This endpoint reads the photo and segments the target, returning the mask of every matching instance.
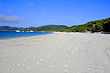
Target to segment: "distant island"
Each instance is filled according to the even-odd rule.
[[[63,25],[47,25],[38,27],[34,27],[22,28],[15,27],[5,26],[0,26],[0,31],[14,31],[18,30],[23,31],[33,31],[37,32],[37,31],[52,32],[102,32],[100,31],[106,32],[110,32],[110,18],[106,18],[106,19],[99,20],[87,22],[87,23],[79,25],[75,25],[71,27],[70,27]]]
[[[0,26],[0,31],[14,31],[19,30],[23,30],[24,28],[13,27],[7,26]]]

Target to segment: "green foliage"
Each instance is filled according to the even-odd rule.
[[[98,22],[98,23],[95,24],[97,30],[99,31],[103,31],[103,26],[102,25],[104,24],[102,24]]]
[[[110,18],[107,18],[103,24],[103,28],[105,32],[110,32]]]
[[[84,32],[88,31],[93,32],[100,32],[101,31],[110,32],[110,18],[106,18],[108,19],[96,20],[98,21],[92,21],[88,22],[85,24],[74,26],[68,29],[68,31],[66,28],[66,31],[77,32]],[[71,31],[71,29],[72,29],[72,30]]]
[[[36,27],[38,28],[33,27],[29,28],[26,28],[25,31],[31,31],[29,30],[38,31],[65,31],[63,30],[68,28],[69,27],[62,25],[44,25],[46,26]]]

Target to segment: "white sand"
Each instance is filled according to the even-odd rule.
[[[43,35],[37,36],[25,37],[13,39],[4,40],[0,40],[0,73],[110,73],[110,35],[108,34],[106,35],[102,34],[98,34],[80,33],[55,33],[53,34]]]

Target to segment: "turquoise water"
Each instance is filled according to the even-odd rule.
[[[6,39],[11,38],[22,37],[29,36],[40,35],[47,34],[51,34],[53,32],[21,32],[9,31],[0,31],[0,39]]]

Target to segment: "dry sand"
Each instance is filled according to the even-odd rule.
[[[110,35],[108,34],[99,34],[81,33],[55,33],[51,34],[45,35],[26,37],[19,38],[4,40],[0,40],[0,73],[110,73]]]

